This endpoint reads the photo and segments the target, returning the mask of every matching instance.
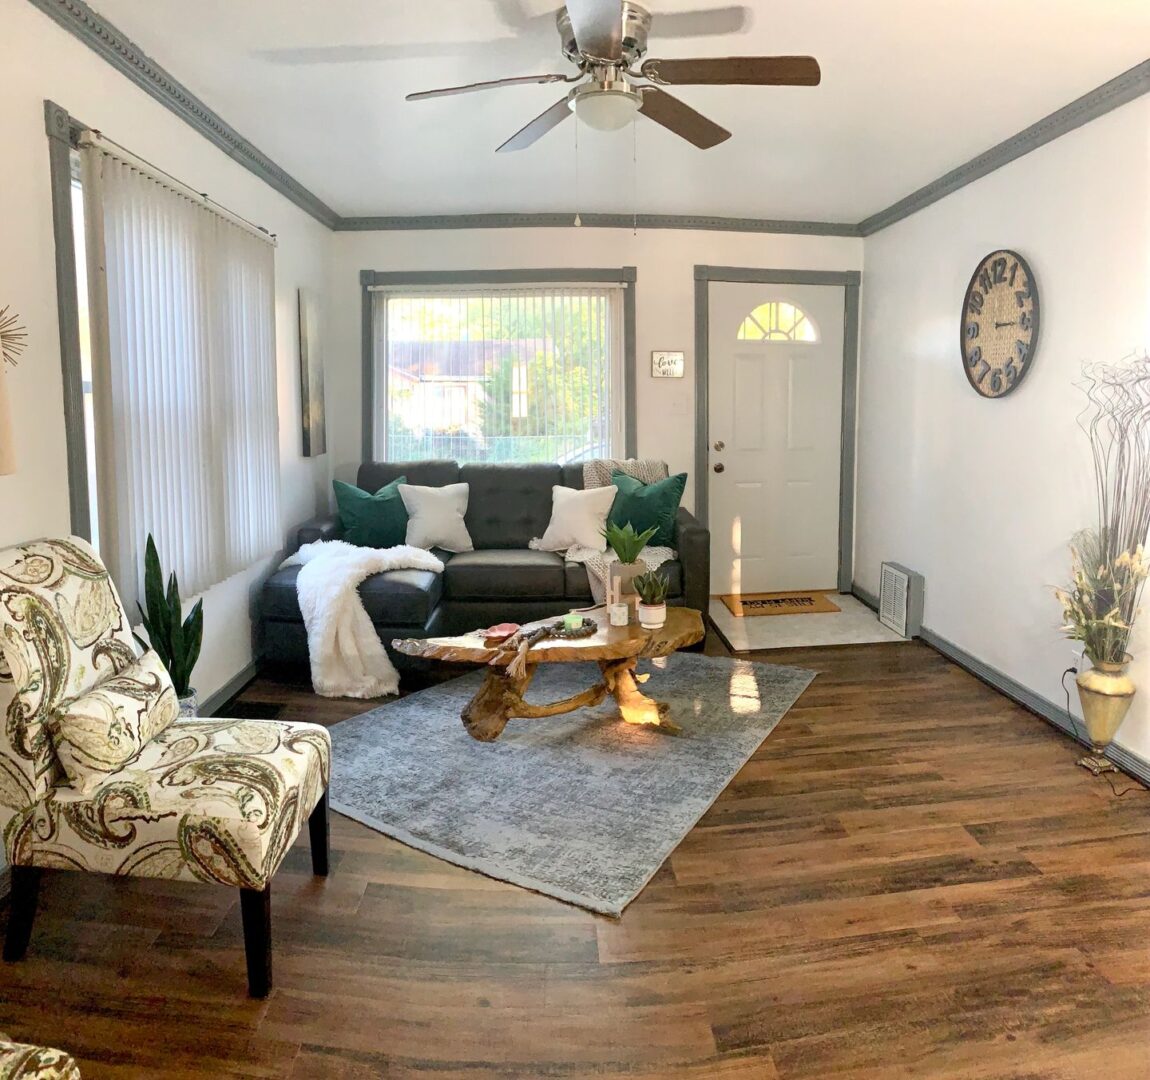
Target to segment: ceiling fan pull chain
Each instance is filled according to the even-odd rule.
[[[575,197],[576,211],[573,223],[575,227],[581,227],[582,223],[579,209],[581,204],[580,185],[579,137],[579,125],[577,122],[574,126],[575,136],[574,135],[575,152]]]
[[[637,114],[632,120],[632,173],[633,231],[633,236],[637,237],[637,213],[638,191],[637,150]]]

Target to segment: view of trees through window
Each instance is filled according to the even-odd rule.
[[[458,294],[379,294],[383,327],[381,352],[386,364],[386,458],[392,461],[450,457],[463,462],[569,462],[613,456],[618,376],[619,289],[535,287]]]

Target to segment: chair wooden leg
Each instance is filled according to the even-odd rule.
[[[326,789],[309,817],[309,828],[313,873],[318,876],[329,876],[330,834],[328,804],[328,795]]]
[[[241,889],[241,906],[248,977],[249,995],[254,998],[265,998],[272,987],[271,895],[271,882],[262,890]]]
[[[6,961],[18,961],[24,957],[29,942],[37,907],[41,870],[34,867],[12,866],[11,871],[11,894],[7,929],[2,958]]]

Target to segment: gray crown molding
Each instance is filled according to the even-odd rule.
[[[1011,137],[859,223],[859,235],[869,236],[898,222],[952,193],[1036,149],[1101,116],[1150,92],[1150,60],[1146,60],[1089,92]]]
[[[335,231],[395,231],[451,229],[575,227],[575,213],[500,213],[398,216],[341,216],[243,137],[115,27],[81,0],[28,0],[230,156],[321,223]],[[822,236],[866,237],[888,227],[1024,155],[1101,116],[1150,92],[1150,60],[1146,60],[884,209],[856,224],[813,221],[685,215],[587,213],[580,215],[582,227],[701,230]]]
[[[29,0],[32,4],[97,53],[110,64],[232,158],[325,226],[333,229],[340,217],[335,211],[249,142],[114,26],[81,0]]]
[[[575,225],[576,212],[500,213],[412,216],[372,216],[339,218],[333,228],[337,231],[390,231],[462,229],[551,228],[585,227],[589,228],[697,230],[858,237],[862,235],[857,225],[847,223],[770,219],[736,218],[719,216],[593,213],[579,214],[580,226]]]

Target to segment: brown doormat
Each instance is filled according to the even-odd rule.
[[[758,593],[721,595],[721,599],[734,616],[792,615],[808,613],[833,613],[842,610],[829,599],[827,591],[797,591],[793,592]]]

